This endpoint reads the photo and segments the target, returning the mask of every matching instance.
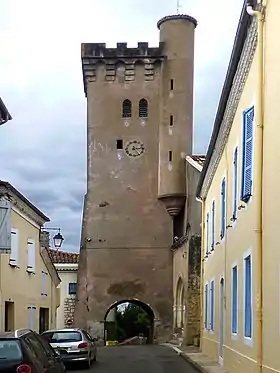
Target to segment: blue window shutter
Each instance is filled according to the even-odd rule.
[[[222,182],[221,189],[221,229],[220,238],[222,239],[225,235],[226,216],[226,190],[225,177]]]
[[[205,329],[207,329],[208,323],[208,284],[206,284],[205,287],[205,294],[204,301],[205,299],[204,310],[204,325]]]
[[[238,174],[238,148],[236,147],[234,154],[234,160],[233,169],[234,167],[233,174],[233,213],[232,220],[234,221],[236,220],[237,212],[237,190],[238,186],[237,182]]]
[[[206,254],[210,253],[209,252],[209,213],[207,213],[207,217],[206,222],[207,224],[206,229]]]
[[[212,241],[211,246],[212,250],[214,250],[215,244],[215,201],[213,201],[212,204]]]
[[[245,318],[244,333],[245,337],[251,337],[252,335],[252,304],[251,299],[252,301],[252,291],[251,270],[251,256],[249,255],[245,260]]]
[[[210,328],[213,332],[214,328],[214,293],[214,281],[211,281],[210,290]]]
[[[248,202],[252,193],[252,176],[253,154],[253,132],[254,110],[254,106],[243,113],[243,156],[242,175],[241,201]]]
[[[237,333],[237,314],[238,310],[237,306],[238,298],[238,290],[237,285],[238,287],[237,278],[237,266],[235,266],[232,270],[232,333]]]

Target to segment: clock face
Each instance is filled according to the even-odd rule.
[[[134,140],[127,142],[127,143],[125,147],[125,151],[128,156],[132,157],[136,157],[142,155],[144,152],[144,146],[142,142],[135,140]]]

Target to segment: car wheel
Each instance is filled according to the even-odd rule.
[[[89,356],[88,361],[86,363],[86,369],[90,369],[91,365],[91,356]]]

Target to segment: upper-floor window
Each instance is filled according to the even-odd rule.
[[[48,273],[44,271],[41,271],[41,295],[43,296],[47,296],[48,294]]]
[[[77,283],[69,283],[69,295],[75,295],[77,291]]]
[[[210,221],[209,217],[209,213],[207,213],[206,220],[206,254],[210,253],[209,252],[209,232],[210,234],[209,229],[210,222],[209,219]]]
[[[221,188],[221,227],[220,238],[223,239],[225,235],[226,221],[226,184],[225,177],[222,181]]]
[[[211,249],[214,250],[215,246],[215,201],[213,201],[212,204],[212,236]]]
[[[19,261],[19,230],[14,228],[12,228],[11,233],[11,251],[9,260],[9,264],[12,266],[17,266]]]
[[[241,197],[241,201],[248,202],[252,194],[252,179],[253,157],[253,135],[254,113],[254,106],[243,112],[243,155],[242,174]]]
[[[234,221],[236,220],[237,212],[237,198],[238,180],[238,148],[236,147],[234,152],[233,167],[233,208],[232,221]]]
[[[130,118],[132,115],[132,105],[130,100],[127,99],[123,101],[122,108],[122,117],[125,118]]]
[[[28,255],[27,260],[27,271],[30,272],[34,273],[35,272],[36,256],[36,250],[35,241],[31,239],[28,239],[27,244],[27,251]]]
[[[148,116],[148,104],[147,100],[143,98],[139,102],[139,117],[142,118],[147,118]]]

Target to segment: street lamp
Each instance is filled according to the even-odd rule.
[[[53,236],[53,240],[55,248],[58,249],[61,247],[64,240],[64,238],[60,232],[60,228],[43,227],[42,226],[42,230],[55,230],[59,232],[57,233]]]

